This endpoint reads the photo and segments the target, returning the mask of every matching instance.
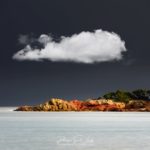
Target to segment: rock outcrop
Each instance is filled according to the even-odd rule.
[[[69,101],[61,99],[55,98],[50,99],[50,100],[45,102],[45,103],[34,106],[22,106],[17,108],[16,111],[150,111],[150,90],[147,90],[140,89],[130,92],[126,91],[118,90],[115,92],[110,92],[97,99],[90,99],[82,101],[78,100],[71,100]]]
[[[145,107],[145,111],[149,111],[150,109],[147,107],[146,109],[146,102],[144,101],[140,101],[132,100],[130,101],[126,104],[122,102],[116,102],[112,100],[108,99],[109,100],[104,99],[94,100],[88,100],[84,101],[74,100],[69,101],[55,98],[52,98],[52,99],[42,104],[34,106],[22,106],[17,108],[16,111],[122,111],[139,110],[144,110]]]

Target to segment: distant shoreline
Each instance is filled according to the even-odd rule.
[[[127,103],[123,102],[117,102],[111,99],[106,99],[90,100],[82,101],[76,100],[68,101],[54,98],[50,100],[38,105],[34,106],[22,106],[18,107],[15,111],[26,111],[45,112],[85,112],[93,112],[91,111],[98,112],[107,112],[111,111],[118,112],[149,112],[150,110],[150,101],[140,100],[129,100]]]
[[[150,90],[142,89],[138,89],[130,92],[128,91],[118,90],[115,92],[110,92],[105,94],[101,97],[95,98],[97,99],[78,100],[68,100],[56,98],[52,98],[44,103],[33,106],[27,106],[29,105],[21,106],[16,108],[15,111],[40,111],[47,112],[56,111],[61,112],[66,111],[70,112],[71,111],[76,112],[89,111],[87,112],[96,111],[107,112],[107,111],[126,112],[150,112]]]

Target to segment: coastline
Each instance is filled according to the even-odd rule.
[[[112,111],[121,112],[149,112],[150,110],[150,101],[140,100],[131,100],[126,103],[126,102],[117,102],[111,99],[109,99],[87,100],[86,101],[74,100],[69,101],[55,98],[50,99],[50,100],[38,105],[32,106],[21,106],[14,110],[16,111],[32,111],[39,112],[37,111],[44,112],[85,112],[100,112],[114,112]]]

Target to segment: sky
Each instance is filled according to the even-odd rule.
[[[0,63],[0,106],[32,105],[41,103],[53,97],[65,99],[69,100],[74,99],[82,99],[97,98],[107,92],[114,91],[118,89],[127,90],[132,90],[140,88],[150,89],[150,43],[150,21],[149,17],[150,11],[150,4],[149,0],[73,0],[20,0],[2,0],[0,6]]]

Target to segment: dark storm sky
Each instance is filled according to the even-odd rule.
[[[140,88],[150,88],[150,40],[150,4],[149,0],[2,0],[0,6],[0,86],[0,105],[3,106],[7,105],[11,106],[29,104],[37,104],[52,97],[71,99],[84,99],[92,97],[98,97],[104,93],[118,89],[130,90]],[[23,48],[18,42],[18,38],[20,34],[39,36],[44,33],[45,34],[51,33],[56,37],[63,36],[61,35],[69,36],[75,33],[79,33],[83,31],[92,31],[96,29],[101,29],[109,31],[113,31],[120,35],[125,42],[128,50],[124,55],[123,60],[116,62],[112,62],[91,64],[87,64],[54,62],[46,61],[42,62],[26,61],[22,61],[22,62],[12,59],[13,54]]]

